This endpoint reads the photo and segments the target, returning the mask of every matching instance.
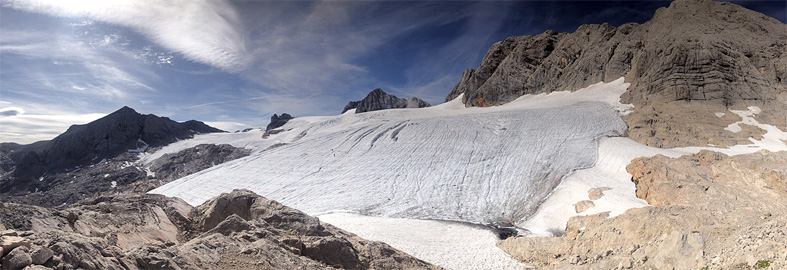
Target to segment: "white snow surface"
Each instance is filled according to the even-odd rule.
[[[266,197],[313,215],[338,211],[347,211],[376,216],[465,221],[475,223],[513,223],[531,214],[567,173],[577,169],[590,167],[596,162],[597,138],[622,134],[626,125],[618,115],[629,107],[618,102],[620,96],[628,86],[622,78],[610,83],[599,83],[578,91],[525,96],[505,105],[487,108],[465,108],[459,99],[429,108],[387,110],[327,117],[307,117],[293,119],[283,127],[286,131],[266,139],[255,136],[234,143],[254,146],[255,152],[250,156],[222,164],[174,181],[150,192],[181,198],[194,206],[210,198],[237,188],[246,188]],[[233,134],[214,134],[222,142],[232,142]],[[179,142],[170,148],[176,149],[187,148]],[[285,145],[266,150],[262,149],[277,143]]]
[[[350,213],[332,213],[317,217],[323,222],[329,223],[347,231],[356,232],[359,236],[369,240],[384,242],[398,249],[425,261],[450,269],[495,269],[499,270],[516,269],[525,269],[525,265],[513,259],[502,250],[496,247],[497,235],[486,227],[453,222],[364,216]]]

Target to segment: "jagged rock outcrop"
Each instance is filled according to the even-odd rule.
[[[524,95],[579,89],[594,83],[625,77],[631,85],[620,101],[635,104],[636,110],[626,121],[653,123],[671,119],[656,115],[639,115],[640,109],[647,111],[679,101],[705,103],[715,106],[716,111],[725,112],[728,106],[748,106],[752,100],[761,103],[776,103],[782,109],[764,110],[765,114],[783,121],[783,109],[787,104],[787,35],[787,25],[766,16],[731,3],[704,1],[675,1],[667,8],[660,8],[650,21],[643,24],[629,23],[616,28],[607,24],[599,25],[582,25],[573,33],[558,33],[550,30],[535,36],[510,37],[491,46],[478,69],[465,71],[461,79],[447,97],[446,102],[464,93],[463,103],[469,106],[487,106],[503,104]],[[663,129],[649,125],[637,125],[629,130],[629,134],[638,141],[656,146],[667,147],[692,145],[695,141],[682,141],[662,136]],[[684,123],[687,129],[692,123]]]
[[[635,159],[627,168],[637,188],[637,196],[654,206],[631,209],[619,216],[607,219],[608,213],[570,218],[566,227],[567,235],[559,237],[520,237],[503,240],[497,245],[515,258],[543,269],[746,269],[758,268],[754,265],[770,265],[771,269],[781,269],[787,267],[787,174],[787,152],[761,152],[730,157],[716,152],[704,151],[674,159],[661,156]]]
[[[343,114],[348,111],[351,110],[356,109],[358,105],[359,101],[351,101],[343,108],[342,113]]]
[[[110,194],[128,192],[142,193],[179,178],[219,164],[249,155],[251,150],[225,145],[202,144],[179,152],[165,155],[155,160],[146,166],[137,162],[139,156],[135,153],[125,153],[103,162],[63,172],[47,174],[30,182],[25,189],[18,188],[13,192],[0,193],[0,201],[12,202],[52,207],[72,204],[85,199],[104,193]]]
[[[49,141],[42,141],[27,145],[16,145],[10,144],[0,148],[10,160],[14,162],[13,182],[4,182],[0,192],[8,192],[18,187],[26,188],[25,183],[46,173],[51,173],[97,163],[105,159],[112,158],[129,151],[143,151],[148,147],[158,147],[180,140],[191,138],[195,134],[200,133],[223,132],[194,120],[181,123],[162,117],[140,114],[128,107],[124,107],[100,119],[83,125],[73,125],[64,133]]]
[[[271,118],[270,122],[266,127],[266,131],[270,131],[271,130],[282,126],[288,122],[289,120],[293,119],[293,117],[287,113],[283,113],[280,117],[276,114],[274,114]]]
[[[346,269],[435,269],[439,268],[405,254],[383,243],[364,240],[296,210],[266,199],[246,190],[236,190],[217,197],[195,208],[176,198],[168,198],[160,195],[126,194],[99,197],[62,210],[10,203],[0,209],[0,226],[9,228],[30,245],[12,248],[13,257],[5,256],[2,260],[17,260],[26,265],[34,264],[56,269],[317,269],[341,268]]]
[[[148,168],[155,173],[155,178],[168,182],[200,171],[225,162],[247,156],[251,153],[251,149],[238,148],[225,144],[220,145],[208,144],[202,144],[191,148],[185,149],[176,153],[166,154],[152,162]]]
[[[363,99],[359,101],[350,101],[345,107],[342,113],[352,109],[357,113],[380,110],[403,108],[422,108],[431,106],[430,104],[416,97],[411,97],[407,99],[397,97],[384,92],[382,89],[378,88],[371,92]]]

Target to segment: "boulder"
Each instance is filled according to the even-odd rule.
[[[0,236],[0,247],[3,250],[4,254],[7,254],[14,249],[21,246],[29,249],[31,246],[29,242],[23,238],[22,237],[14,236]]]
[[[585,211],[590,208],[594,207],[595,205],[592,201],[588,200],[583,200],[574,204],[576,213],[581,213]]]
[[[34,247],[33,251],[31,256],[33,264],[42,265],[44,264],[52,258],[54,254],[52,250],[46,247]]]
[[[29,253],[29,249],[24,246],[13,249],[7,255],[2,258],[2,270],[19,270],[24,268],[32,263],[32,259]]]

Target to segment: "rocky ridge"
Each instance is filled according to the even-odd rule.
[[[767,265],[774,269],[787,268],[787,174],[787,152],[761,152],[730,157],[716,152],[703,151],[697,154],[674,158],[659,156],[635,159],[627,168],[637,188],[637,197],[646,200],[652,207],[630,209],[620,216],[607,219],[608,213],[571,218],[566,227],[567,234],[559,237],[515,237],[498,242],[498,246],[518,260],[543,269],[761,269]]]
[[[148,166],[137,163],[138,153],[124,153],[114,158],[95,164],[63,172],[47,174],[30,182],[26,189],[16,188],[14,192],[0,193],[0,201],[21,203],[41,206],[60,207],[78,202],[103,193],[108,194],[114,194],[127,192],[142,193],[176,179],[228,161],[249,155],[251,150],[224,145],[203,144],[171,154],[167,154],[157,159]]]
[[[661,147],[691,146],[713,144],[721,146],[729,146],[748,141],[745,135],[715,132],[736,121],[732,119],[712,119],[714,112],[727,112],[727,107],[739,109],[754,105],[763,107],[763,118],[770,118],[763,123],[776,125],[784,130],[787,117],[782,111],[787,105],[787,36],[787,25],[774,19],[731,3],[706,1],[675,1],[667,8],[660,8],[650,21],[643,24],[629,23],[616,28],[610,25],[583,25],[573,33],[559,33],[550,30],[535,36],[510,37],[493,45],[486,54],[478,68],[465,71],[460,80],[445,100],[451,100],[463,94],[463,103],[469,106],[490,106],[503,104],[524,95],[579,89],[600,81],[610,81],[624,76],[631,85],[620,102],[635,104],[635,111],[625,117],[630,137],[647,145]],[[673,136],[671,128],[693,134],[712,133],[701,137],[687,136]],[[695,116],[696,121],[715,124],[696,127],[686,116]],[[698,112],[691,107],[701,107]]]
[[[195,134],[201,133],[224,132],[200,122],[192,120],[180,123],[165,117],[140,114],[128,107],[123,108],[99,119],[84,125],[73,125],[65,132],[49,141],[42,141],[27,145],[22,145],[5,143],[0,146],[0,155],[4,161],[3,167],[4,171],[0,192],[6,193],[21,189],[28,189],[29,184],[44,174],[60,172],[99,163],[103,160],[113,158],[128,152],[142,152],[149,147],[163,146],[176,141],[190,138]]]
[[[284,113],[280,115],[274,114],[271,118],[270,122],[266,127],[265,131],[269,131],[280,127],[287,123],[289,120],[293,119],[293,117],[286,113]]]
[[[215,198],[195,208],[176,198],[145,194],[104,196],[61,210],[12,203],[0,204],[0,226],[2,230],[2,269],[92,269],[333,269],[440,269],[379,242],[371,242],[321,222],[317,219],[245,190],[236,190]]]
[[[422,108],[431,106],[430,104],[416,97],[411,97],[407,99],[397,97],[384,92],[382,89],[378,88],[369,93],[365,98],[359,101],[350,101],[343,109],[342,113],[355,108],[355,113],[360,113],[379,110],[403,108]]]

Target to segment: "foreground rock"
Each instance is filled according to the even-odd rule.
[[[627,168],[637,186],[637,196],[655,206],[629,210],[617,217],[608,218],[606,213],[589,216],[572,218],[566,226],[567,236],[548,238],[509,238],[497,244],[516,259],[544,269],[745,269],[768,265],[773,269],[787,268],[787,165],[787,152],[762,152],[730,157],[719,153],[704,151],[697,154],[674,159],[662,156],[635,159]]]
[[[504,104],[523,95],[576,90],[601,81],[609,81],[624,77],[631,86],[620,102],[635,104],[635,111],[626,118],[629,137],[648,145],[667,148],[679,146],[705,146],[709,144],[728,146],[746,142],[751,133],[735,134],[722,129],[737,120],[734,115],[715,120],[714,112],[728,113],[727,108],[742,109],[753,104],[763,109],[761,122],[785,129],[784,109],[787,105],[787,52],[787,25],[766,16],[731,3],[704,1],[675,1],[667,8],[660,8],[650,21],[643,24],[629,23],[616,28],[609,25],[582,25],[573,33],[559,33],[550,30],[535,36],[510,37],[493,45],[486,54],[478,68],[465,71],[461,79],[445,100],[451,100],[464,93],[462,102],[468,106],[490,106]],[[676,130],[683,134],[700,136],[675,136]]]
[[[99,197],[92,201],[82,202],[64,210],[9,203],[0,210],[1,225],[18,233],[31,248],[21,245],[14,248],[3,257],[3,267],[13,260],[7,267],[36,264],[52,269],[318,269],[334,268],[355,269],[439,269],[382,243],[368,241],[321,222],[316,218],[244,190],[236,190],[231,193],[221,195],[195,208],[178,199],[155,195],[122,195]]]
[[[342,112],[343,113],[354,108],[356,113],[360,113],[379,110],[403,108],[422,108],[431,106],[430,104],[416,97],[411,97],[408,99],[400,98],[389,94],[378,88],[371,92],[363,99],[359,101],[350,101],[345,107]]]

